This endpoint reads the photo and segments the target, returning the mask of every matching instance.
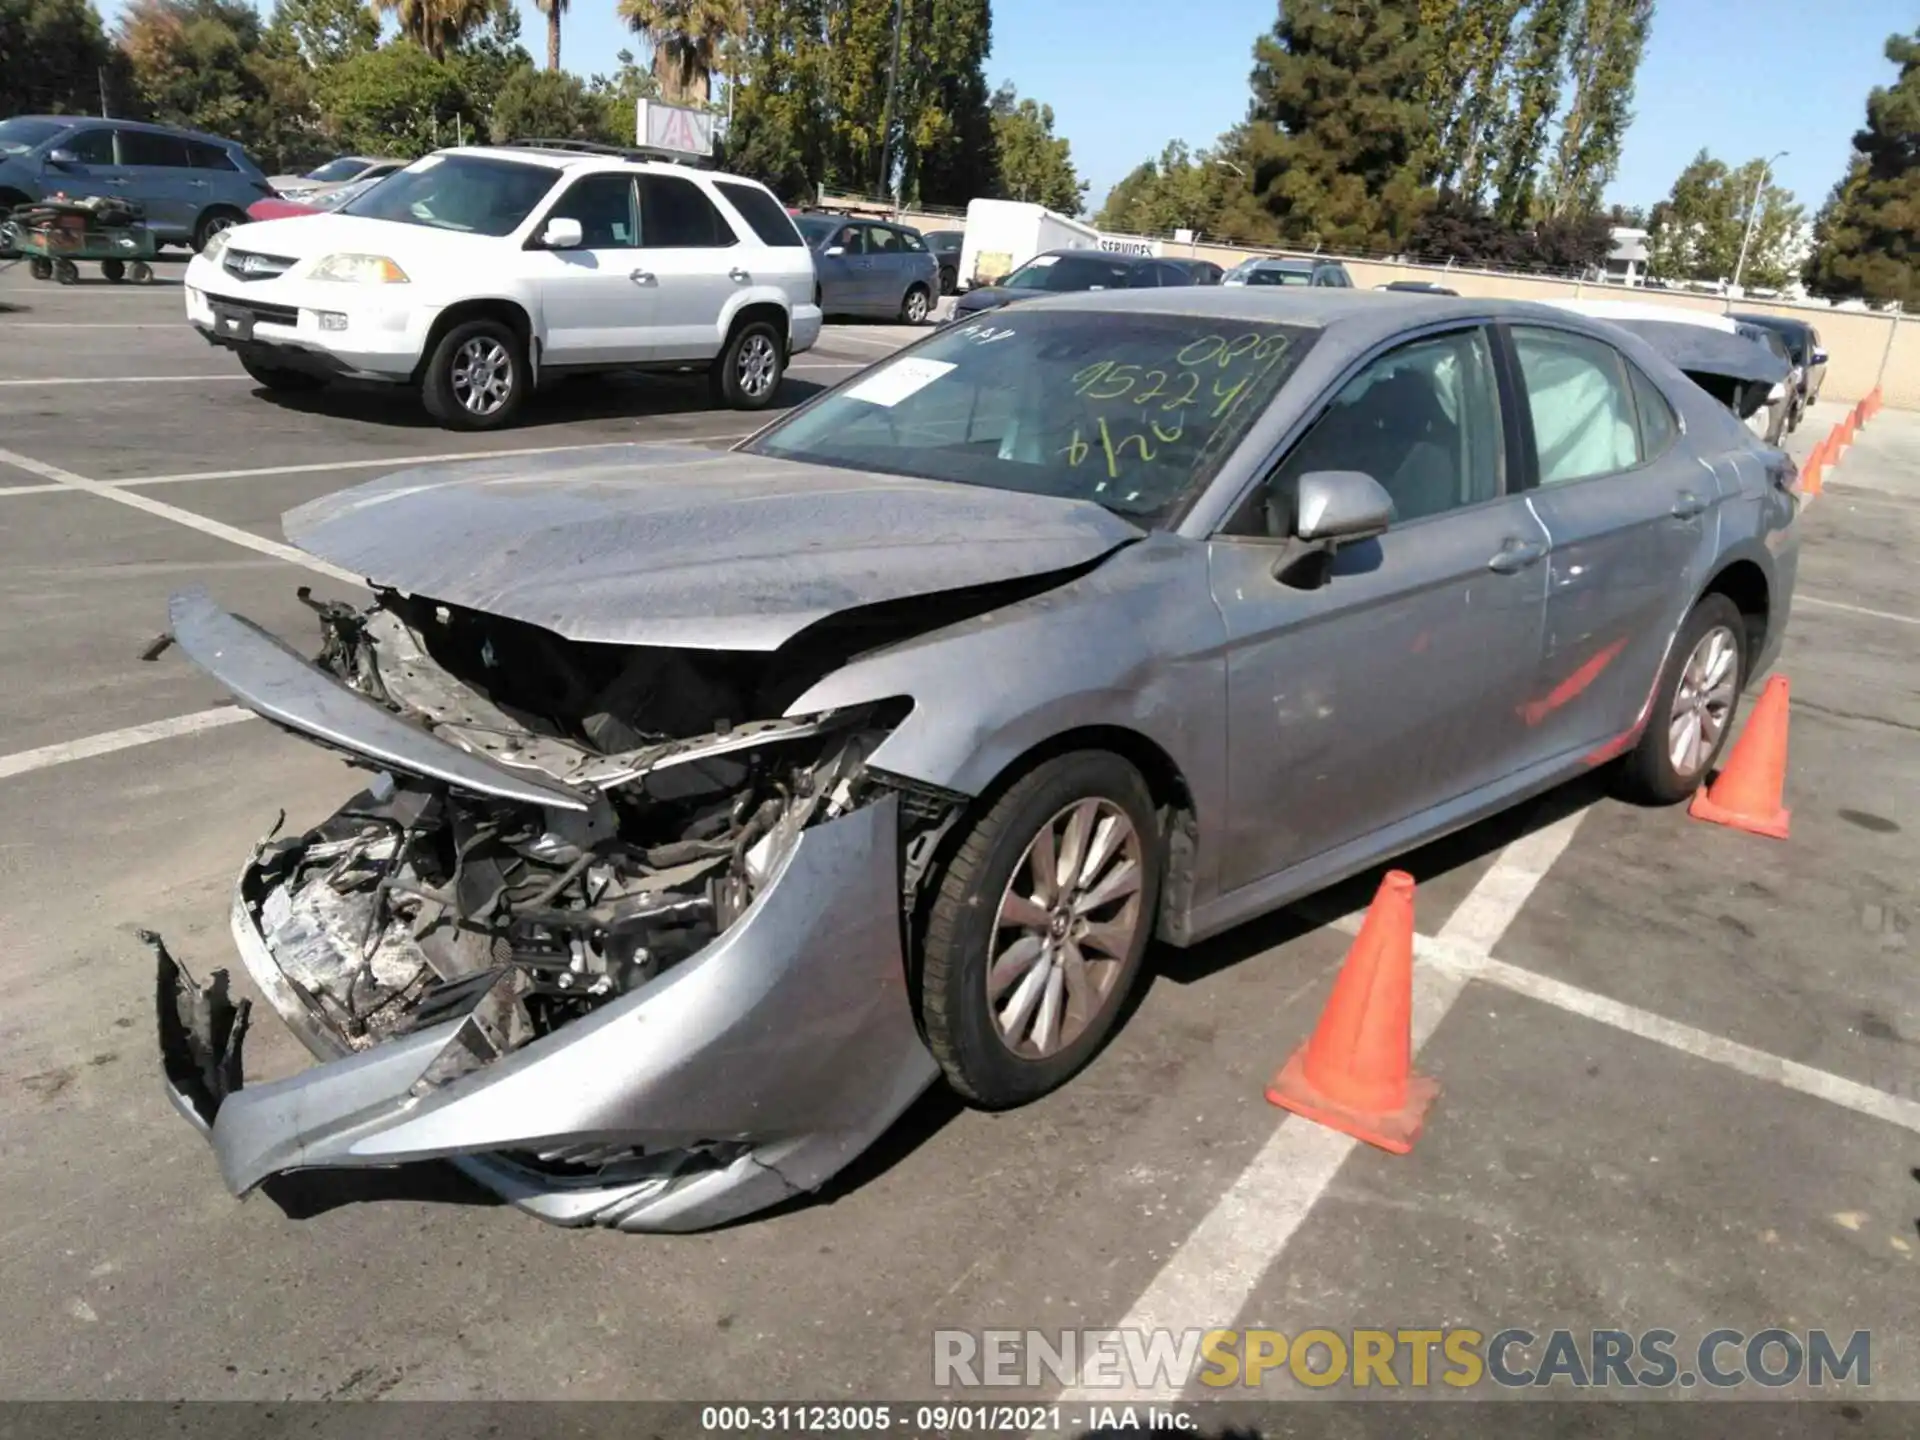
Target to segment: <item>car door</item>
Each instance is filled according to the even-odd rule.
[[[570,184],[535,225],[524,260],[539,294],[546,333],[542,359],[544,367],[629,363],[640,358],[657,315],[660,291],[645,276],[637,244],[639,232],[632,178],[628,173],[611,172],[585,175]],[[553,219],[573,219],[581,225],[582,245],[569,249],[547,249],[537,241]]]
[[[645,357],[648,361],[708,360],[717,355],[725,336],[720,322],[735,293],[753,285],[754,277],[741,253],[744,249],[732,226],[696,183],[681,176],[647,173],[639,176],[641,283],[656,291],[655,314],[646,340]]]
[[[1508,462],[1518,443],[1502,402],[1491,332],[1472,324],[1412,339],[1375,358],[1337,389],[1313,424],[1211,547],[1212,586],[1229,634],[1228,814],[1221,875],[1224,888],[1244,886],[1356,842],[1381,843],[1397,825],[1419,825],[1438,808],[1502,780],[1524,763],[1525,731],[1519,714],[1537,674],[1545,598],[1546,534],[1514,482],[1525,473]],[[1323,470],[1361,470],[1374,476],[1394,499],[1395,519],[1382,537],[1337,551],[1322,585],[1298,578],[1299,543],[1286,541],[1299,477]]]
[[[127,196],[128,181],[119,166],[115,151],[114,130],[106,125],[73,130],[45,151],[42,179],[44,197],[60,194],[76,199],[104,196]],[[52,157],[55,151],[70,158],[55,161]]]
[[[891,226],[876,224],[864,225],[867,256],[866,281],[869,308],[873,314],[891,316],[899,312],[909,281],[909,259],[901,234]]]
[[[1715,522],[1716,479],[1676,444],[1680,428],[1673,408],[1654,381],[1610,344],[1590,336],[1539,326],[1512,326],[1508,333],[1523,391],[1537,484],[1531,499],[1549,538],[1548,597],[1541,672],[1524,716],[1542,751],[1563,756],[1615,741],[1636,720],[1675,628],[1689,603],[1693,560]]]
[[[118,149],[121,172],[127,179],[124,194],[144,206],[149,224],[176,236],[190,233],[199,208],[194,199],[193,176],[184,137],[165,133],[125,128],[118,130]]]
[[[823,310],[829,314],[854,314],[863,312],[864,244],[859,226],[845,225],[830,232],[815,252],[816,272],[821,285]]]

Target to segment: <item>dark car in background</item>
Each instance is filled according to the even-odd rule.
[[[1767,313],[1735,313],[1731,318],[1739,322],[1763,327],[1779,334],[1785,343],[1790,358],[1799,371],[1797,413],[1792,422],[1796,425],[1806,409],[1818,401],[1828,359],[1817,330],[1811,323],[1797,318]]]
[[[893,223],[828,214],[802,214],[794,220],[812,252],[820,286],[820,307],[828,315],[893,318],[915,325],[925,323],[941,290],[941,267],[917,229]]]
[[[89,117],[17,116],[0,122],[0,211],[61,193],[71,198],[107,197],[138,204],[158,243],[202,247],[213,234],[246,220],[248,206],[275,193],[265,177],[239,144],[218,137],[157,125]]]
[[[923,232],[922,237],[928,249],[935,257],[939,266],[941,295],[950,295],[957,291],[958,268],[965,232],[958,230],[942,230]]]
[[[970,290],[957,301],[950,320],[957,320],[1040,294],[1190,286],[1196,283],[1192,274],[1182,263],[1150,256],[1125,254],[1092,249],[1058,249],[1038,254],[996,284]]]
[[[1802,398],[1799,392],[1800,368],[1794,361],[1784,337],[1772,328],[1745,321],[1736,321],[1738,332],[1744,337],[1761,345],[1790,368],[1788,381],[1776,387],[1778,396],[1771,394],[1764,408],[1767,416],[1762,433],[1768,444],[1778,446],[1786,433],[1797,428],[1802,412]]]
[[[1443,296],[1458,296],[1458,291],[1427,281],[1393,281],[1373,287],[1378,291]]]
[[[1211,261],[1195,258],[1163,257],[1163,263],[1179,267],[1187,271],[1195,285],[1209,286],[1221,284],[1226,272],[1223,267]]]

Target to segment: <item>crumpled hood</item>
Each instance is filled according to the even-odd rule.
[[[284,533],[301,548],[389,588],[531,623],[576,641],[770,651],[818,620],[849,608],[1050,573],[1093,562],[1143,532],[1097,504],[670,445],[634,445],[566,455],[520,456],[404,471],[303,505],[283,517]]]

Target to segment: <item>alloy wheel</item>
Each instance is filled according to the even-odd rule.
[[[1684,780],[1695,778],[1705,769],[1717,749],[1733,709],[1736,695],[1739,652],[1735,636],[1727,626],[1715,626],[1702,636],[1687,659],[1674,695],[1668,723],[1669,757],[1677,775]]]
[[[916,288],[907,295],[905,305],[905,317],[908,323],[917,325],[923,323],[926,318],[928,310],[927,298],[924,292]]]
[[[746,337],[741,346],[736,364],[739,385],[743,393],[754,400],[767,394],[773,384],[777,362],[777,355],[772,340],[764,334],[756,333]]]
[[[506,347],[492,336],[477,335],[465,342],[455,355],[450,372],[451,387],[455,397],[464,409],[476,416],[489,416],[500,410],[511,396],[514,379],[513,360]]]
[[[1123,809],[1105,799],[1087,798],[1067,806],[1042,825],[1014,869],[1000,902],[985,981],[990,1012],[1002,1042],[1016,1055],[1029,1060],[1046,1059],[1071,1045],[1111,1002],[1142,922],[1143,842]]]

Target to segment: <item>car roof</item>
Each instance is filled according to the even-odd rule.
[[[1270,268],[1296,270],[1310,270],[1321,265],[1330,265],[1338,262],[1300,257],[1275,257],[1256,257],[1248,261],[1242,262],[1244,268],[1255,269]]]
[[[530,145],[443,146],[436,154],[453,154],[528,163],[563,172],[579,169],[610,168],[630,168],[646,172],[686,176],[690,173],[704,173],[715,179],[758,184],[730,172],[699,170],[695,167],[668,160],[647,158],[619,153],[552,148]]]
[[[71,116],[43,114],[13,116],[8,118],[71,126],[84,124],[109,125],[122,129],[189,138],[239,149],[240,142],[221,136],[184,127],[118,118],[87,115]]]

